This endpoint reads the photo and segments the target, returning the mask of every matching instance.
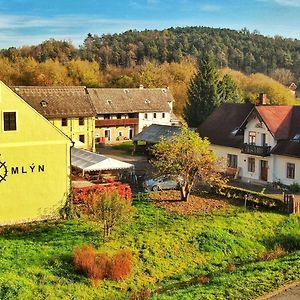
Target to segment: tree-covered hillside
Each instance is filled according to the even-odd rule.
[[[275,69],[282,68],[292,71],[297,82],[300,76],[300,40],[288,39],[277,36],[273,38],[264,36],[255,31],[251,33],[246,28],[239,31],[227,29],[220,29],[205,27],[178,27],[161,30],[150,30],[138,31],[130,30],[120,34],[108,34],[100,36],[89,34],[85,39],[82,46],[77,49],[70,42],[50,40],[36,46],[29,46],[17,48],[2,49],[1,54],[10,59],[15,59],[19,57],[32,57],[39,62],[43,62],[49,59],[57,59],[62,62],[72,59],[78,58],[97,61],[103,70],[109,65],[128,67],[142,64],[146,60],[154,60],[159,63],[168,62],[180,62],[184,56],[193,56],[197,57],[203,53],[210,50],[215,54],[217,63],[220,68],[227,67],[242,71],[248,74],[259,72],[270,75]]]

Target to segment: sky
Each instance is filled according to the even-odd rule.
[[[220,28],[241,29],[245,27],[251,31],[257,30],[262,34],[270,36],[278,35],[290,38],[300,39],[300,0],[199,0],[66,0],[0,0],[0,48],[17,47],[25,45],[35,45],[50,38],[61,40],[71,40],[75,46],[81,45],[88,33],[99,35],[110,33],[120,33],[130,29],[140,30],[149,29],[161,29],[180,26],[204,26]]]

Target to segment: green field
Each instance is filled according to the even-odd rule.
[[[117,228],[110,241],[103,244],[101,236],[101,225],[83,220],[73,220],[12,228],[2,232],[0,236],[0,299],[128,299],[132,293],[148,286],[152,291],[152,299],[252,299],[283,284],[300,278],[300,217],[290,216],[273,213],[253,211],[244,212],[238,206],[219,214],[191,216],[186,217],[168,213],[161,209],[156,208],[146,200],[134,203],[135,213],[130,223]],[[100,251],[104,251],[112,254],[121,248],[131,248],[134,259],[134,269],[132,275],[122,282],[103,280],[98,288],[92,287],[89,281],[81,275],[77,274],[72,265],[71,258],[73,246],[91,243]],[[284,257],[263,261],[266,251],[272,252],[276,245],[281,245],[288,253]],[[198,277],[207,279],[208,283],[200,284]]]

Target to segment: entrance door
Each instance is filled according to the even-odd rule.
[[[135,129],[131,128],[129,130],[129,138],[131,141],[134,135],[134,130]]]
[[[268,177],[268,162],[264,160],[261,160],[260,163],[261,168],[260,169],[261,173],[260,171],[260,179],[264,181],[267,181]]]
[[[110,141],[111,139],[110,134],[110,130],[108,129],[106,130],[104,130],[105,141]]]

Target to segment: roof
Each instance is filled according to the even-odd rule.
[[[300,141],[297,141],[287,140],[285,141],[279,141],[276,146],[272,149],[271,153],[273,154],[280,155],[296,157],[300,157]]]
[[[200,135],[209,139],[212,144],[237,148],[242,146],[244,139],[242,132],[250,116],[254,113],[265,123],[268,129],[277,141],[277,145],[271,151],[272,154],[300,157],[300,106],[273,106],[267,105],[255,106],[252,104],[246,104],[225,103],[215,110],[199,128],[198,130]],[[299,135],[296,141],[295,139],[295,135]]]
[[[179,134],[181,128],[177,126],[160,125],[156,124],[153,124],[148,127],[146,127],[137,135],[132,139],[135,141],[144,141],[153,144],[157,143],[161,140],[162,136],[164,138],[170,138],[175,135]]]
[[[171,108],[169,104],[175,101],[169,89],[165,88],[155,88],[151,89],[143,88],[123,89],[117,88],[87,88],[88,92],[91,98],[93,104],[97,113],[97,114],[116,113],[146,112],[169,112]]]
[[[72,148],[71,151],[71,162],[72,166],[76,167],[84,171],[93,171],[110,170],[129,169],[133,169],[134,165],[114,159],[95,153],[80,149]]]
[[[213,144],[231,147],[240,148],[243,143],[243,135],[239,135],[238,131],[246,118],[250,114],[254,107],[254,105],[249,103],[242,104],[232,103],[224,103],[210,115],[198,129],[198,131],[201,137],[207,137],[210,141]]]
[[[291,121],[293,109],[293,106],[282,106],[264,105],[254,107],[260,116],[276,140],[287,139],[289,136]]]
[[[59,87],[47,86],[15,86],[10,88],[41,114],[47,118],[81,117],[95,116],[95,112],[89,97],[84,86],[63,86]]]

